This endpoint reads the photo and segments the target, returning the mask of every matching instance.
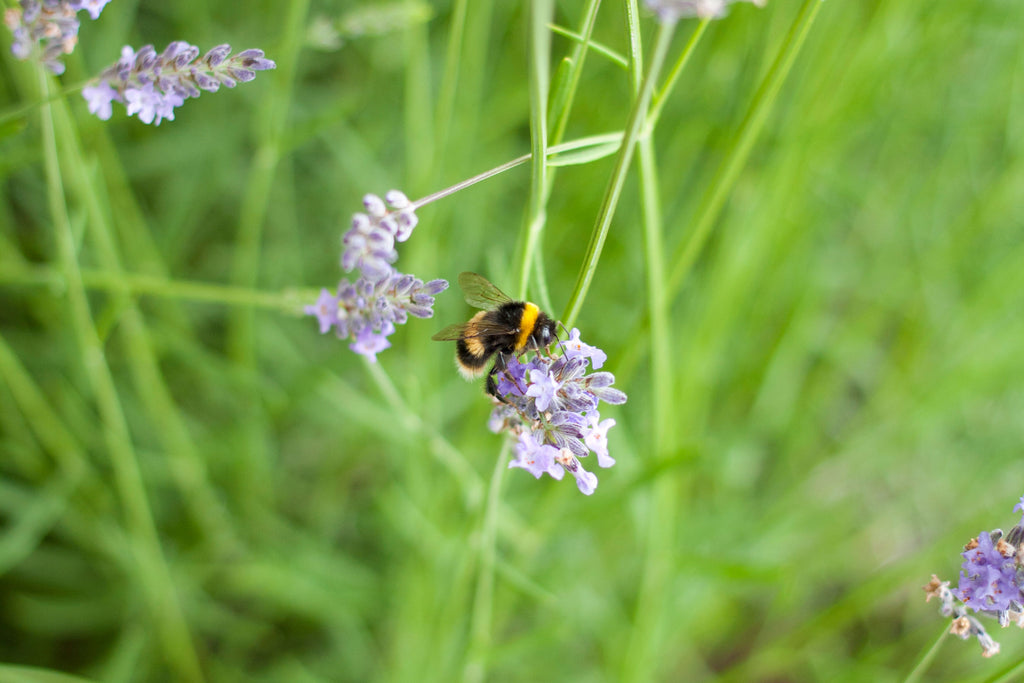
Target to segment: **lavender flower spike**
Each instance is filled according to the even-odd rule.
[[[359,271],[354,283],[347,278],[341,278],[335,295],[324,289],[315,303],[305,307],[304,312],[317,318],[321,334],[333,329],[339,339],[351,339],[350,349],[376,362],[376,354],[392,346],[387,337],[411,317],[432,318],[434,297],[448,287],[447,281],[439,279],[425,282],[411,275],[398,272],[393,265],[399,256],[394,243],[408,240],[417,222],[412,204],[403,193],[392,189],[383,199],[373,194],[366,195],[363,200],[365,211],[354,214],[350,228],[342,238],[341,266],[345,272]]]
[[[958,587],[950,590],[948,581],[943,582],[933,575],[931,582],[924,587],[929,601],[933,597],[938,597],[941,603],[940,611],[943,616],[954,617],[950,632],[964,639],[976,637],[983,650],[983,656],[989,657],[999,653],[999,644],[991,638],[977,618],[969,614],[967,610],[996,619],[1002,628],[1014,623],[1024,628],[1024,535],[1024,519],[1004,537],[1001,530],[983,531],[965,546]],[[1013,510],[1019,512],[1024,508],[1024,497]]]
[[[721,18],[725,16],[728,5],[741,0],[645,0],[646,6],[655,13],[662,22],[673,22],[685,17],[697,17],[703,19]],[[744,0],[762,8],[767,0]]]
[[[599,367],[608,359],[604,352],[583,342],[574,327],[568,340],[538,351],[528,361],[512,356],[495,378],[499,396],[488,423],[491,431],[508,433],[517,438],[514,460],[508,466],[525,469],[539,479],[544,473],[560,480],[566,472],[572,474],[580,491],[586,495],[593,494],[598,484],[597,476],[583,468],[581,460],[592,453],[597,456],[597,465],[602,468],[612,467],[616,462],[608,452],[608,432],[617,422],[613,419],[602,420],[597,408],[600,400],[613,405],[626,402],[626,394],[611,386],[615,376],[607,372],[588,373],[588,366]]]
[[[13,33],[12,53],[20,60],[36,59],[57,75],[64,73],[65,65],[58,60],[64,55],[72,52],[77,43],[80,24],[76,14],[82,10],[87,10],[93,20],[97,19],[102,10],[109,0],[20,0],[20,7],[7,9],[4,13],[4,23]]]
[[[159,55],[150,44],[135,51],[130,45],[122,48],[121,58],[105,70],[81,92],[88,103],[89,111],[105,121],[112,115],[112,102],[124,103],[128,116],[137,115],[142,122],[158,125],[163,119],[174,120],[174,107],[181,106],[186,99],[200,97],[201,91],[216,92],[221,86],[234,87],[237,83],[253,80],[256,71],[273,69],[277,67],[273,61],[265,58],[261,50],[249,49],[230,57],[231,47],[226,44],[216,46],[199,59],[199,48],[183,41],[173,41]]]

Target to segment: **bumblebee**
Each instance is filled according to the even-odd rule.
[[[465,323],[450,325],[434,335],[431,339],[439,341],[456,341],[456,361],[460,374],[468,380],[481,376],[490,358],[496,354],[495,361],[487,375],[486,392],[500,400],[495,375],[504,369],[508,358],[529,349],[545,348],[557,338],[557,323],[532,302],[515,301],[482,276],[471,272],[464,272],[459,275],[458,281],[467,303],[473,307],[483,309]]]

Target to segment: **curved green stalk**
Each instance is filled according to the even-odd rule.
[[[639,134],[646,118],[655,83],[665,59],[675,28],[675,23],[669,22],[660,26],[650,67],[631,112],[618,156],[596,220],[576,284],[561,320],[567,327],[571,328],[582,306],[597,267],[608,231],[624,185]]]
[[[124,412],[92,318],[77,262],[76,241],[65,206],[52,105],[48,103],[41,108],[41,120],[48,201],[55,228],[59,259],[68,284],[67,292],[73,330],[81,350],[82,364],[87,375],[101,416],[115,484],[125,510],[127,531],[131,539],[138,580],[152,618],[158,624],[157,631],[168,662],[183,680],[194,681],[203,680],[199,662],[175,588],[170,570],[163,556],[158,534]],[[37,66],[40,80],[40,92],[45,99],[49,90],[49,80],[42,66]]]
[[[647,121],[647,129],[652,131],[656,126],[667,98],[672,92],[694,51],[704,34],[711,19],[704,19],[698,25],[691,36],[672,69],[662,88],[653,96],[651,108]]]
[[[903,683],[916,683],[931,664],[948,635],[948,625],[945,624],[939,636],[929,649],[925,652],[912,670],[908,674]]]
[[[540,241],[546,221],[548,120],[548,105],[550,54],[550,32],[548,28],[554,9],[552,0],[533,0],[531,4],[530,95],[531,157],[531,188],[525,240],[518,260],[519,268],[516,292],[521,299],[525,297],[532,262]]]
[[[503,444],[493,470],[488,489],[486,509],[479,536],[479,555],[476,586],[470,625],[470,641],[462,679],[468,683],[478,683],[486,679],[488,652],[490,648],[493,613],[494,582],[496,559],[496,544],[501,485],[506,471],[510,446],[507,438]]]
[[[732,144],[714,178],[698,212],[696,224],[673,259],[675,265],[669,278],[667,287],[670,294],[675,294],[690,271],[725,203],[765,123],[781,87],[786,80],[821,5],[821,0],[806,0],[798,17],[790,29],[783,47],[768,73],[762,82]]]

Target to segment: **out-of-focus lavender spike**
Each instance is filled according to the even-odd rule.
[[[271,60],[260,61],[264,52],[260,50],[248,50],[231,57],[229,44],[219,45],[208,51],[202,60],[196,61],[201,52],[197,47],[184,41],[172,41],[159,55],[151,44],[134,51],[130,46],[124,47],[117,62],[103,71],[82,93],[89,103],[90,112],[107,114],[109,102],[117,101],[125,104],[129,115],[138,115],[143,122],[158,124],[163,119],[174,120],[173,110],[187,99],[200,96],[202,91],[215,92],[222,86],[233,88],[239,81],[246,82],[254,79],[256,70],[275,68]],[[108,90],[113,90],[117,95],[110,98]]]

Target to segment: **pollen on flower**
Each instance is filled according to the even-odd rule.
[[[967,617],[958,617],[951,622],[950,633],[964,639],[968,638],[970,631],[970,623]]]

